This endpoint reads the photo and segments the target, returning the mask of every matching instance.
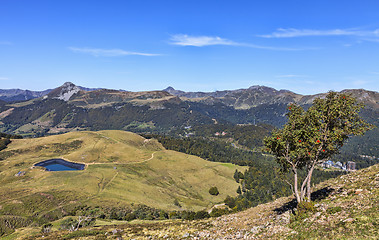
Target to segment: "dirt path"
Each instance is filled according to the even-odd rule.
[[[93,162],[91,163],[86,163],[86,165],[95,165],[104,164],[105,166],[105,164],[122,165],[126,165],[135,164],[144,163],[150,161],[154,158],[154,154],[158,152],[159,151],[154,151],[156,152],[153,152],[150,158],[142,161],[134,162],[121,163],[119,162],[102,163]]]

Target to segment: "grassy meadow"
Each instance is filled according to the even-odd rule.
[[[108,130],[95,132],[72,132],[65,134],[33,139],[14,139],[7,149],[0,152],[0,204],[0,215],[53,219],[64,215],[76,206],[85,204],[90,206],[121,207],[133,204],[143,204],[163,210],[199,210],[209,208],[213,205],[222,202],[227,195],[236,195],[237,184],[232,177],[235,169],[243,170],[243,168],[230,164],[210,162],[197,157],[173,151],[165,150],[155,139],[147,140],[140,136],[129,132]],[[69,161],[78,162],[86,164],[85,170],[77,171],[49,172],[40,167],[32,167],[35,163],[52,158],[62,158]],[[220,194],[216,196],[209,195],[208,189],[215,185],[219,190]],[[25,176],[14,176],[20,171],[25,171]],[[181,208],[174,204],[175,199],[181,204]]]

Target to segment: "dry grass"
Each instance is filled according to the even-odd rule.
[[[51,194],[55,200],[49,202],[53,206],[57,201],[63,206],[71,204],[70,202],[114,206],[135,203],[145,204],[152,207],[168,210],[179,210],[173,203],[176,198],[185,209],[199,210],[220,202],[228,195],[235,195],[237,184],[232,177],[236,168],[243,170],[243,168],[228,164],[209,162],[197,157],[166,150],[155,140],[147,140],[137,134],[121,131],[100,131],[98,132],[72,132],[65,134],[33,139],[14,140],[7,149],[1,152],[1,156],[6,159],[0,161],[0,203],[2,207],[0,213],[10,209],[26,207],[25,199],[29,199],[33,194],[46,193]],[[87,165],[85,171],[47,172],[40,168],[31,168],[35,163],[51,158],[62,158],[70,161],[83,163]],[[220,192],[219,196],[212,196],[207,192],[211,186],[217,186]],[[42,208],[35,206],[35,212],[48,212],[52,210],[50,207]],[[80,146],[68,147],[73,141],[82,141]],[[26,171],[25,176],[19,177],[13,176],[19,171]],[[15,203],[15,200],[22,203]]]

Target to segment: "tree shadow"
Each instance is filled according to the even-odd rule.
[[[319,201],[329,196],[335,189],[328,186],[328,187],[323,188],[311,193],[311,201]],[[286,203],[282,206],[273,210],[279,215],[287,211],[292,211],[290,212],[294,213],[294,210],[297,206],[297,201],[298,200],[294,199]]]

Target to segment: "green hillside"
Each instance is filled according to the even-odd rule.
[[[245,168],[226,163],[209,162],[197,157],[173,151],[166,150],[154,139],[148,140],[134,133],[113,130],[115,131],[83,132],[76,132],[34,139],[14,139],[10,145],[0,153],[0,215],[20,217],[26,221],[25,225],[30,221],[42,223],[55,220],[67,215],[76,207],[81,205],[96,206],[103,208],[128,207],[132,204],[142,204],[159,209],[168,210],[201,210],[223,201],[227,195],[236,195],[235,190],[238,185],[232,177],[236,169],[243,170]],[[83,163],[87,165],[84,171],[49,172],[40,167],[32,168],[35,163],[51,158],[62,158],[70,161]],[[212,186],[216,186],[220,192],[219,196],[211,196],[208,191]],[[14,176],[21,171],[26,171],[24,176]],[[174,205],[175,201],[180,203]]]
[[[89,227],[73,232],[58,230],[57,223],[53,223],[53,230],[47,234],[42,234],[38,228],[26,228],[20,229],[6,239],[24,239],[28,240],[43,239],[55,240],[60,239],[116,239],[120,236],[124,239],[225,239],[297,239],[347,239],[351,240],[360,239],[378,239],[379,229],[378,225],[379,211],[379,165],[375,165],[368,168],[353,172],[347,175],[326,181],[315,186],[314,201],[308,211],[294,215],[292,211],[297,212],[293,207],[293,197],[284,197],[268,203],[259,205],[241,212],[224,215],[220,217],[193,221],[176,220],[135,222],[127,223],[118,221],[106,222],[97,221],[95,226]]]

